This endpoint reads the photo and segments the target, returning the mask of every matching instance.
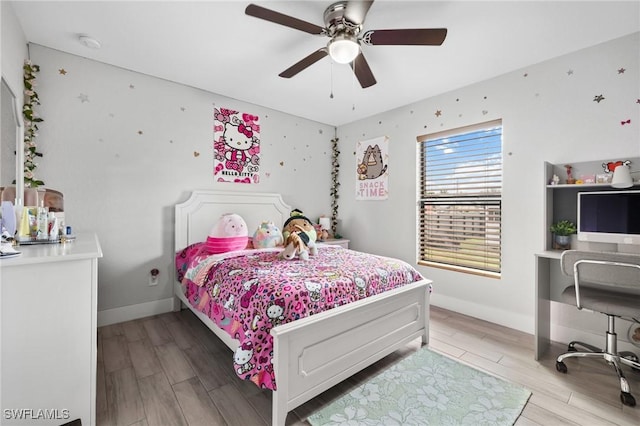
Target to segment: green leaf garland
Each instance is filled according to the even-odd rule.
[[[332,178],[332,185],[330,193],[332,198],[331,203],[332,210],[331,225],[332,232],[335,238],[339,238],[340,236],[337,231],[338,218],[338,200],[339,196],[338,192],[340,184],[338,180],[339,170],[339,156],[340,152],[338,149],[338,138],[331,139],[332,147],[332,170],[331,174]]]
[[[36,157],[42,157],[42,153],[37,151],[35,139],[37,136],[38,127],[37,123],[45,121],[38,116],[33,107],[41,104],[37,93],[34,89],[35,85],[36,73],[40,71],[39,65],[32,64],[30,60],[26,60],[23,67],[24,95],[24,99],[23,114],[25,130],[24,137],[24,183],[25,187],[35,188],[41,185],[45,185],[43,181],[36,178],[34,173],[38,165],[35,161]]]

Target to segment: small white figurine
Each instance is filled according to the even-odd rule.
[[[551,181],[551,185],[558,185],[560,180],[558,176],[555,174],[554,174]]]

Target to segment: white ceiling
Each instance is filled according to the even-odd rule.
[[[640,30],[640,1],[499,1],[403,1],[377,0],[370,9],[363,29],[448,27],[448,36],[442,46],[362,46],[363,51],[378,82],[367,90],[360,87],[349,66],[335,64],[327,57],[290,79],[279,78],[278,74],[310,53],[325,45],[329,38],[309,34],[245,15],[244,10],[250,1],[13,1],[12,5],[28,41],[92,59],[336,126],[449,91]],[[260,5],[323,26],[323,11],[332,1],[255,1]],[[102,43],[100,50],[89,49],[78,42],[78,34],[88,34]]]

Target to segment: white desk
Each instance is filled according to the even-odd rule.
[[[536,282],[535,291],[535,348],[534,352],[536,360],[540,358],[548,348],[550,344],[550,332],[551,328],[550,307],[550,301],[562,302],[560,296],[563,290],[571,283],[571,279],[563,275],[560,268],[560,260],[562,251],[558,250],[550,250],[535,254],[536,263],[535,278]]]
[[[96,425],[97,303],[97,259],[103,256],[96,235],[79,235],[75,241],[69,243],[21,246],[16,248],[23,253],[16,257],[0,259],[1,327],[1,411],[0,424],[23,425],[58,425],[80,418],[83,425]],[[27,410],[19,414],[12,410],[20,409]]]

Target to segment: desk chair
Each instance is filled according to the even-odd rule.
[[[567,373],[567,367],[563,360],[572,357],[595,357],[602,358],[614,367],[619,378],[621,391],[620,398],[623,404],[634,407],[636,402],[630,391],[629,385],[620,367],[625,364],[640,372],[640,364],[637,356],[631,352],[617,352],[617,336],[615,332],[615,317],[621,317],[640,320],[640,255],[611,252],[598,252],[567,250],[561,255],[561,267],[563,274],[574,277],[574,284],[567,287],[562,294],[563,300],[567,303],[576,305],[578,309],[587,309],[605,314],[609,320],[604,350],[582,342],[574,341],[568,345],[568,352],[557,357],[556,368],[560,373]],[[576,345],[583,347],[585,351],[577,351]]]

